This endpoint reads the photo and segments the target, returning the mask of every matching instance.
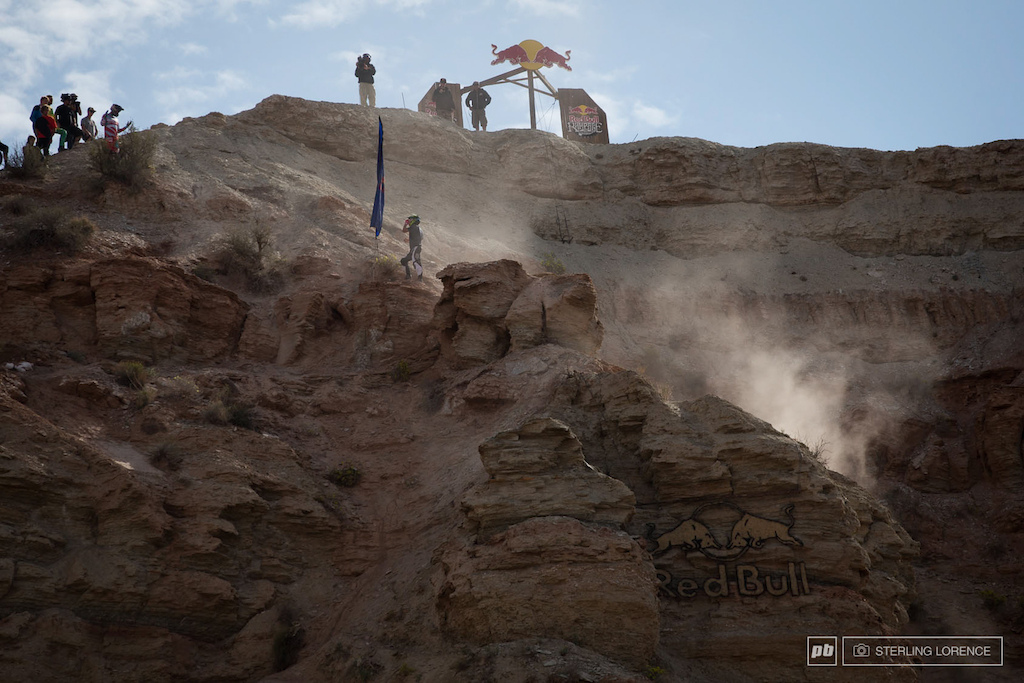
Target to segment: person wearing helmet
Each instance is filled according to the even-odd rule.
[[[119,127],[118,116],[123,109],[119,104],[113,104],[110,109],[102,117],[100,122],[104,129],[104,135],[109,151],[115,154],[120,152],[119,138],[120,134],[126,130],[133,124],[130,120],[124,127]]]
[[[361,105],[364,106],[375,107],[375,98],[374,77],[376,71],[375,66],[371,64],[371,56],[365,53],[357,58],[355,73],[359,84],[359,90]]]
[[[422,282],[423,276],[423,268],[421,264],[421,254],[422,232],[418,215],[411,215],[406,220],[403,228],[403,232],[408,234],[408,240],[410,247],[409,253],[400,260],[401,264],[405,267],[406,275],[406,279],[411,279],[411,274],[409,264],[411,262],[418,276],[418,280]]]

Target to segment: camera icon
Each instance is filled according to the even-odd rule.
[[[852,649],[852,653],[854,657],[862,658],[870,656],[870,647],[865,643],[856,643]]]

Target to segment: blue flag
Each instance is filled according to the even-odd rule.
[[[384,189],[383,142],[384,138],[382,121],[379,116],[379,134],[377,164],[377,181],[376,192],[373,209],[369,226],[375,228],[375,237],[379,237],[382,229],[385,194]]]

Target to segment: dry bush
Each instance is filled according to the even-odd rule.
[[[19,217],[11,223],[11,234],[8,239],[8,246],[16,249],[28,251],[40,248],[66,250],[75,253],[83,247],[96,230],[95,224],[87,218],[79,216],[71,218],[67,210],[59,207],[45,207]]]
[[[248,289],[255,293],[265,294],[277,292],[283,287],[285,279],[284,261],[272,248],[274,242],[272,232],[268,226],[258,222],[250,227],[234,229],[221,237],[221,246],[213,257],[217,272],[223,275],[237,275],[243,278]],[[197,272],[197,276],[204,277]]]
[[[151,372],[143,363],[136,361],[122,361],[117,364],[114,369],[114,373],[118,383],[124,386],[128,386],[138,390],[144,389],[146,384],[151,379]]]
[[[140,132],[132,130],[120,137],[120,153],[110,153],[105,140],[98,139],[88,144],[89,164],[92,169],[98,172],[103,179],[117,182],[135,191],[141,190],[151,179],[153,172],[153,163],[158,143],[156,138],[150,131]]]
[[[24,216],[29,214],[35,209],[30,199],[23,195],[17,194],[5,197],[3,205],[6,212],[13,216]]]
[[[21,149],[12,149],[8,156],[8,163],[4,171],[12,178],[20,180],[39,179],[43,178],[47,175],[48,168],[45,160],[41,154],[31,154],[26,158]]]
[[[545,253],[542,258],[540,265],[546,272],[556,274],[563,274],[566,272],[566,268],[564,264],[557,256],[552,253]]]
[[[369,262],[370,280],[376,282],[382,282],[391,281],[396,279],[402,267],[398,259],[394,256],[390,254],[376,255]]]

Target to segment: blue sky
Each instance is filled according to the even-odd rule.
[[[532,38],[571,58],[572,72],[553,67],[543,72],[556,87],[583,88],[607,111],[612,143],[659,136],[689,136],[744,148],[791,141],[892,150],[941,145],[970,146],[998,139],[1023,137],[1024,105],[1024,3],[1017,0],[734,0],[633,0],[301,0],[295,3],[266,0],[0,0],[0,140],[21,145],[30,131],[28,112],[42,94],[78,93],[83,104],[104,112],[113,101],[123,105],[122,123],[131,118],[141,128],[217,111],[230,115],[249,108],[273,93],[334,102],[359,102],[353,64],[357,53],[370,52],[377,67],[377,106],[411,108],[438,77],[466,83],[503,73],[509,64],[490,65],[492,43],[502,49]],[[490,129],[530,126],[525,89],[505,84],[491,87]],[[538,97],[539,127],[560,132],[557,110],[550,98]]]

